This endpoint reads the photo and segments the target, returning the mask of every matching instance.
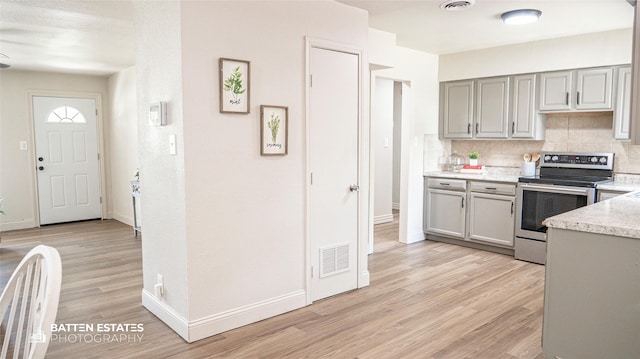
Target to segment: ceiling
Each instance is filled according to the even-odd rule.
[[[458,11],[444,11],[438,6],[446,0],[339,0],[339,2],[367,10],[370,14],[369,25],[373,28],[397,34],[397,45],[435,54],[444,54],[536,40],[632,27],[633,9],[626,0],[476,0],[474,5]],[[22,1],[0,0],[0,52],[9,58],[0,55],[0,62],[11,65],[10,69],[33,70],[108,75],[135,64],[132,5],[134,0],[64,0],[58,1],[44,0]],[[534,24],[515,26],[502,23],[500,13],[519,8],[532,8],[542,10],[541,20]]]

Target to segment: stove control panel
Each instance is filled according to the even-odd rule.
[[[580,168],[587,168],[604,169],[613,170],[613,163],[614,153],[562,153],[550,152],[548,153],[543,153],[541,157],[541,167],[557,167]]]

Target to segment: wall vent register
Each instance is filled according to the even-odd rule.
[[[320,278],[326,277],[350,270],[349,255],[349,243],[345,243],[329,247],[320,248]]]

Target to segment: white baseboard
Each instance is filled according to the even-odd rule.
[[[123,215],[120,213],[115,213],[114,211],[112,218],[120,222],[121,222],[130,226],[133,226],[133,218],[130,216]]]
[[[6,222],[0,223],[0,232],[2,232],[14,230],[26,229],[38,227],[38,226],[35,221],[35,219],[27,219],[22,221]]]
[[[400,210],[400,203],[392,203],[392,209],[395,210]]]
[[[177,313],[163,302],[157,299],[154,294],[144,289],[142,291],[142,305],[172,329],[185,340],[188,341],[188,335],[189,331],[188,326],[188,321],[182,316]]]
[[[374,225],[391,222],[393,221],[393,214],[386,214],[384,215],[374,216],[373,221],[374,219]]]
[[[294,292],[270,299],[191,321],[187,321],[164,303],[160,301],[150,292],[143,290],[142,297],[142,302],[145,307],[170,327],[184,339],[188,342],[192,342],[249,324],[306,306],[306,294],[304,290]]]

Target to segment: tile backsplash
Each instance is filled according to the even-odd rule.
[[[445,154],[455,152],[466,157],[468,153],[476,151],[480,153],[480,163],[489,166],[512,167],[519,167],[523,159],[523,154],[544,151],[573,152],[615,152],[615,172],[640,174],[640,146],[633,146],[623,141],[613,140],[613,112],[595,112],[593,113],[556,113],[547,115],[546,124],[545,140],[541,141],[523,140],[464,140],[439,141],[436,135],[428,135],[425,139],[425,170],[436,170],[438,158]]]

